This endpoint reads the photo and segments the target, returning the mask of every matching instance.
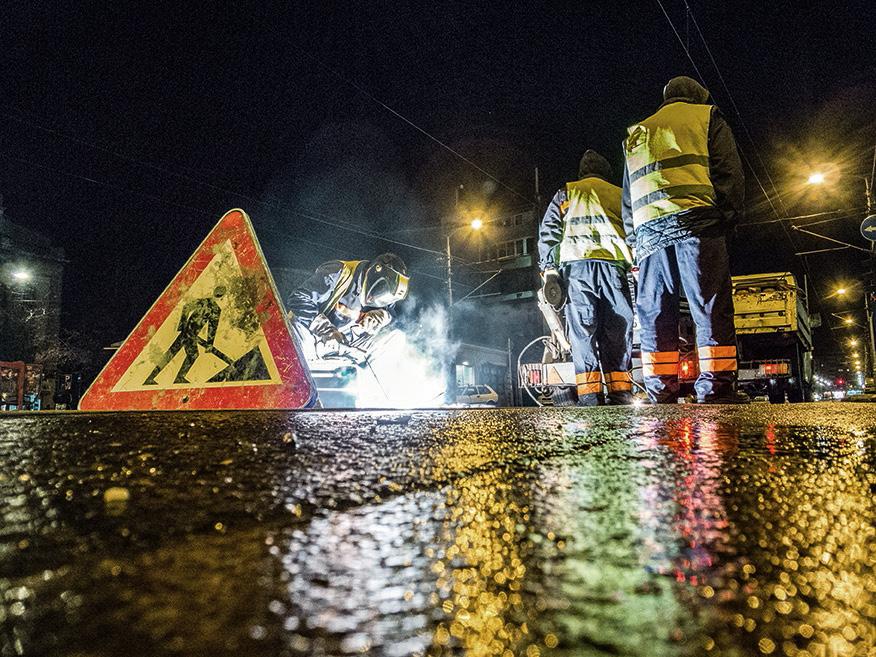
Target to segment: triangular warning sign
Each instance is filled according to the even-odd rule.
[[[224,215],[96,378],[79,403],[80,410],[289,409],[307,407],[315,403],[316,390],[295,339],[287,323],[284,309],[247,214],[237,208]]]

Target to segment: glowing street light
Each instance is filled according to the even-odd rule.
[[[843,322],[847,325],[849,325],[853,324],[854,321],[853,318],[846,317],[848,318],[844,318]]]
[[[838,287],[835,293],[838,295],[844,295],[847,293],[847,289],[844,287],[840,287],[839,289]]]
[[[817,185],[825,183],[825,175],[820,172],[814,172],[809,175],[807,180],[807,184],[813,185]]]
[[[13,272],[12,276],[15,280],[23,282],[28,281],[33,277],[30,271],[24,269],[20,269]]]
[[[858,340],[854,338],[850,338],[848,342],[850,346],[854,347],[857,346],[858,342]]]
[[[474,218],[470,223],[470,227],[474,230],[480,230],[483,226],[484,225],[483,220],[479,218]]]

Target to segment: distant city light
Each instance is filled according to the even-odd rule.
[[[26,281],[30,280],[32,276],[30,272],[24,269],[20,269],[13,272],[12,275],[15,280],[22,281]]]
[[[823,173],[819,172],[814,172],[808,177],[807,184],[823,184],[825,181],[825,177]]]
[[[842,287],[841,287],[836,290],[836,294],[838,295],[842,295],[846,294],[847,290],[846,288]]]
[[[845,324],[849,325],[853,323],[854,320],[851,318],[846,318],[843,320]]]
[[[470,225],[472,229],[476,230],[480,230],[483,226],[483,222],[481,218],[476,218],[471,221]]]

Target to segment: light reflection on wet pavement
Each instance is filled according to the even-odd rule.
[[[777,407],[566,410],[562,409],[392,413],[64,414],[0,417],[0,655],[516,655],[784,655],[804,657],[876,656],[875,406],[818,404]]]

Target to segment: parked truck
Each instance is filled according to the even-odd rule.
[[[736,276],[732,278],[735,321],[739,354],[739,388],[752,396],[766,396],[771,403],[782,403],[786,397],[789,402],[811,401],[813,377],[812,358],[812,319],[809,312],[805,291],[800,289],[795,278],[790,272]]]
[[[733,296],[739,356],[739,388],[752,397],[765,396],[771,403],[797,402],[811,399],[812,381],[812,327],[804,293],[798,289],[794,276],[789,273],[765,273],[733,277]],[[533,340],[522,352],[518,361],[518,379],[521,386],[537,404],[570,405],[576,402],[574,368],[572,364],[569,344],[560,309],[548,303],[539,290],[538,302],[551,334]],[[679,337],[679,385],[681,398],[694,394],[693,385],[699,373],[695,342],[695,329],[686,301],[682,300],[680,306]],[[635,386],[642,391],[640,348],[636,323],[634,330],[632,376]],[[528,350],[540,344],[544,347],[541,362],[525,362]]]

